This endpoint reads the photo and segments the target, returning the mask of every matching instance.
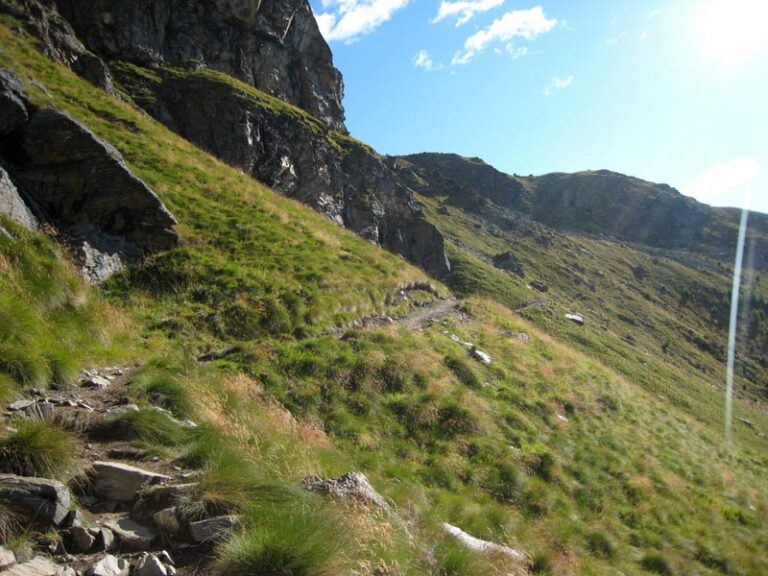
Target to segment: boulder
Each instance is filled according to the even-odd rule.
[[[8,474],[0,474],[0,502],[4,502],[13,510],[25,515],[34,520],[52,523],[58,525],[68,516],[72,499],[69,489],[61,482],[54,480],[39,478],[24,477]]]
[[[471,354],[473,358],[484,364],[491,364],[491,357],[485,352],[479,350],[473,347]]]
[[[73,239],[72,246],[88,245],[88,254],[79,256],[84,263],[89,259],[92,266],[102,263],[110,269],[115,268],[113,255],[118,254],[127,261],[135,261],[145,254],[174,247],[178,239],[173,229],[176,221],[153,191],[130,172],[117,150],[96,136],[82,124],[58,110],[43,108],[33,113],[28,122],[21,127],[12,143],[14,151],[9,171],[14,180],[45,217],[63,234]],[[97,267],[97,279],[104,275]]]
[[[69,567],[61,566],[42,556],[37,556],[28,561],[20,563],[2,572],[2,576],[74,576],[75,572]]]
[[[169,576],[169,567],[157,556],[153,554],[146,554],[139,557],[134,568],[133,573],[134,576]]]
[[[28,118],[28,110],[25,101],[24,91],[19,81],[13,74],[6,70],[0,71],[0,136],[6,135],[12,132],[27,122]]]
[[[69,540],[71,551],[77,553],[84,553],[89,551],[96,541],[96,537],[89,532],[89,530],[82,526],[75,526],[69,529]]]
[[[177,535],[181,530],[181,524],[175,507],[171,507],[157,512],[152,516],[153,521],[158,528],[165,534],[170,535]]]
[[[196,543],[200,543],[220,540],[227,536],[239,523],[238,517],[229,515],[225,515],[189,523],[189,532],[192,540]]]
[[[110,555],[106,555],[101,559],[90,567],[86,572],[86,576],[128,576],[130,572],[130,564],[125,559]]]
[[[0,572],[8,569],[13,567],[16,563],[16,558],[14,553],[10,550],[1,545],[0,546]]]
[[[113,462],[106,462],[98,461],[93,463],[91,474],[93,492],[99,497],[107,501],[124,502],[132,502],[137,494],[143,487],[169,481],[170,477],[125,464]]]
[[[504,545],[482,540],[472,536],[457,527],[447,523],[443,523],[443,531],[454,538],[459,544],[468,549],[479,553],[502,556],[518,562],[525,562],[527,558],[525,554],[519,551]]]
[[[548,287],[544,282],[537,280],[530,282],[530,287],[535,290],[544,293],[548,291]]]
[[[493,262],[496,267],[503,270],[510,271],[521,278],[525,278],[525,274],[523,266],[511,251],[507,251],[493,257]]]
[[[111,551],[115,546],[115,535],[109,528],[103,527],[90,530],[95,539],[94,549],[101,551]]]
[[[29,230],[33,230],[37,229],[38,224],[37,220],[22,198],[19,192],[11,180],[7,172],[0,165],[0,213],[6,216],[18,224]],[[0,100],[0,110],[2,110],[3,104]]]
[[[122,548],[138,551],[141,551],[149,549],[157,536],[155,532],[129,518],[125,517],[107,523],[106,527],[112,531],[119,540]]]
[[[374,505],[389,510],[389,506],[383,497],[372,487],[364,474],[357,472],[351,472],[335,479],[324,480],[316,476],[307,476],[302,482],[305,488],[311,491],[343,499],[347,499]]]

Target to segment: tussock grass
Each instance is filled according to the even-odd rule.
[[[188,438],[188,431],[172,421],[166,413],[150,409],[143,409],[137,412],[131,412],[106,422],[98,431],[99,436],[116,437],[132,441],[143,448],[169,447],[181,446]]]
[[[0,439],[0,471],[25,476],[38,476],[52,478],[63,478],[76,471],[78,460],[78,444],[74,437],[54,424],[39,420],[23,420],[14,423],[15,431]]]

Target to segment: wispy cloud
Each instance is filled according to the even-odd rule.
[[[453,65],[467,64],[477,54],[481,52],[490,44],[497,42],[508,42],[516,37],[531,40],[553,29],[558,23],[556,19],[548,19],[540,5],[527,10],[517,10],[508,12],[496,20],[488,27],[479,31],[466,39],[463,50],[457,51],[452,61]]]
[[[547,86],[545,86],[542,92],[545,96],[549,96],[555,92],[564,89],[568,87],[572,84],[575,76],[571,75],[565,78],[553,77]]]
[[[445,19],[450,19],[456,17],[456,28],[470,21],[476,14],[486,12],[503,4],[505,0],[458,0],[454,1],[448,0],[442,0],[439,7],[437,15],[433,18],[432,23],[436,23]]]
[[[755,157],[737,157],[712,167],[704,172],[683,188],[683,192],[703,202],[714,205],[721,205],[739,206],[743,199],[743,187],[761,173],[761,164]]]
[[[529,54],[529,49],[526,47],[516,47],[512,44],[507,44],[505,48],[514,61],[525,56]]]
[[[436,64],[429,55],[428,51],[422,49],[413,56],[412,60],[412,64],[417,68],[423,69],[428,72],[430,71],[439,70],[444,67],[440,64]]]
[[[371,33],[382,24],[390,19],[394,13],[406,6],[409,0],[324,0],[322,4],[323,8],[328,11],[316,16],[317,23],[323,36],[328,42],[341,41],[348,43],[354,42],[361,36]]]

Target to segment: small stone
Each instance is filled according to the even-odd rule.
[[[129,413],[139,412],[140,410],[137,404],[127,404],[125,405],[117,406],[110,408],[106,411],[105,416],[110,419],[117,418]]]
[[[136,565],[134,571],[134,576],[167,576],[168,572],[166,566],[161,562],[157,556],[152,555],[141,556]]]
[[[86,572],[86,576],[128,576],[130,569],[130,565],[126,560],[110,555],[106,555],[106,556],[90,567]]]
[[[190,523],[189,528],[191,537],[194,542],[199,543],[221,540],[223,538],[236,527],[239,522],[237,516],[220,516],[213,518],[206,519],[199,521]]]
[[[472,351],[472,357],[484,364],[491,364],[491,357],[486,353],[475,348]]]
[[[28,400],[19,400],[12,403],[7,406],[8,411],[20,411],[30,407],[34,405],[37,402],[33,400]]]
[[[85,528],[81,526],[75,526],[69,529],[69,533],[72,551],[78,553],[84,553],[89,551],[97,539]]]
[[[101,376],[95,375],[86,379],[82,384],[83,387],[94,389],[104,389],[110,386],[110,381]]]
[[[568,313],[564,315],[566,319],[579,325],[584,325],[585,321],[584,317],[579,314],[572,313]]]

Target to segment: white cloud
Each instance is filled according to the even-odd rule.
[[[644,42],[648,39],[649,35],[648,30],[643,30],[638,36],[637,40],[642,43],[643,42]]]
[[[432,21],[432,23],[436,23],[442,20],[456,17],[456,28],[470,21],[476,13],[484,13],[503,4],[505,0],[441,0],[438,13]]]
[[[737,157],[715,166],[704,172],[682,189],[684,193],[693,197],[702,202],[713,205],[739,206],[743,204],[745,185],[757,177],[761,171],[761,163],[754,157]]]
[[[315,16],[321,32],[327,42],[342,41],[350,43],[362,36],[370,33],[382,24],[390,19],[394,13],[408,5],[409,0],[323,0],[322,4],[324,8],[330,11]]]
[[[435,64],[431,57],[429,55],[427,51],[422,49],[418,53],[414,55],[412,59],[412,63],[415,67],[420,68],[426,71],[440,70],[444,67],[440,64]]]
[[[526,47],[516,47],[512,44],[507,44],[505,48],[514,61],[525,56],[529,54],[529,49]]]
[[[548,19],[540,5],[527,10],[517,10],[506,13],[501,18],[497,19],[488,27],[479,31],[466,39],[463,51],[458,51],[454,57],[452,64],[466,64],[477,54],[481,52],[490,44],[497,41],[507,42],[516,37],[532,40],[541,35],[553,29],[558,23],[556,19]]]
[[[543,89],[543,93],[545,96],[549,96],[555,92],[566,88],[571,85],[574,79],[574,75],[571,75],[566,78],[553,77],[548,85]]]

